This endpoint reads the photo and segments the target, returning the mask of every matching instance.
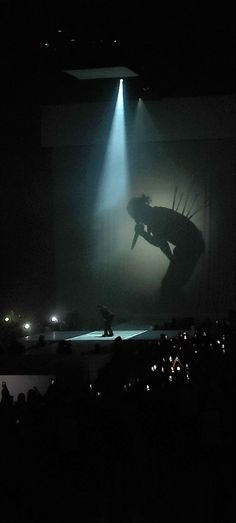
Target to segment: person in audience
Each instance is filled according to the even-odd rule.
[[[7,386],[6,381],[3,381],[2,383],[1,400],[1,405],[3,405],[4,406],[9,404],[10,402],[10,393]]]

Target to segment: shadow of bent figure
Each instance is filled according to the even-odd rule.
[[[136,222],[135,228],[135,232],[131,248],[133,249],[139,236],[141,236],[149,243],[161,249],[170,262],[166,273],[161,284],[159,303],[160,306],[168,305],[175,295],[177,295],[187,282],[191,276],[198,261],[204,250],[204,241],[201,233],[190,219],[190,218],[178,212],[174,208],[170,209],[165,207],[153,207],[150,205],[151,199],[145,195],[141,195],[143,196],[130,199],[127,206],[127,210],[130,215]],[[169,244],[174,245],[173,253]]]

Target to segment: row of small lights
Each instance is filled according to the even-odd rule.
[[[81,42],[81,40],[80,39],[73,36],[74,37],[68,38],[68,40],[67,41],[71,43],[77,43],[77,44]],[[45,41],[42,45],[45,47],[49,48],[52,44],[48,41]],[[115,44],[119,43],[118,42],[118,40],[116,39],[112,39],[110,43]],[[57,32],[59,34],[63,34],[63,30],[62,29],[58,29]],[[98,43],[103,44],[104,42],[104,40],[99,38]],[[65,32],[64,33],[65,35]]]
[[[29,331],[31,328],[31,324],[29,322],[25,322],[22,326],[26,331]],[[58,319],[56,316],[52,316],[50,319],[50,321],[53,325],[54,324],[58,323],[59,320]],[[7,316],[4,318],[4,322],[6,323],[9,323],[11,321],[9,316]]]

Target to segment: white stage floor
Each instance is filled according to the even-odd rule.
[[[114,340],[118,337],[120,337],[124,340],[128,339],[133,338],[147,332],[147,330],[115,330],[112,336],[103,337],[102,334],[101,330],[99,331],[95,331],[89,332],[85,334],[81,334],[77,336],[66,338],[69,341],[75,342],[80,341],[91,341],[96,342],[101,341],[105,342],[106,341],[110,341]]]

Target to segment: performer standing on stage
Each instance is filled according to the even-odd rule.
[[[107,307],[107,306],[102,305],[98,305],[98,309],[102,316],[104,321],[104,332],[102,336],[105,337],[109,336],[113,336],[112,325],[112,321],[114,317],[114,313],[110,311]]]

